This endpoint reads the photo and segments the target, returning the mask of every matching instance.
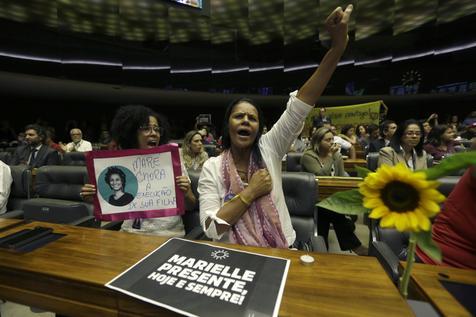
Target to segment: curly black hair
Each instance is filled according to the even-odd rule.
[[[352,128],[353,128],[355,129],[354,125],[350,124],[346,124],[342,126],[341,129],[341,134],[346,135],[347,135],[347,132]]]
[[[121,179],[123,187],[123,189],[125,189],[126,183],[126,178],[125,174],[119,167],[115,166],[110,166],[112,167],[109,167],[105,175],[105,182],[112,188],[110,184],[110,177],[115,174],[119,175],[119,176]]]
[[[111,124],[111,135],[121,149],[134,149],[138,148],[138,143],[137,132],[140,126],[149,125],[149,117],[151,116],[156,118],[163,131],[160,136],[159,146],[168,143],[169,139],[169,124],[165,117],[148,107],[141,105],[127,105],[119,108],[114,117]]]

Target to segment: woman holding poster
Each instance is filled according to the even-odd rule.
[[[112,138],[117,142],[119,149],[149,149],[168,143],[168,126],[167,122],[163,117],[147,107],[140,105],[130,105],[121,107],[116,113],[111,125]],[[170,216],[168,217],[126,220],[123,223],[121,230],[129,232],[166,236],[184,236],[185,232],[181,216]],[[186,170],[182,164],[182,175],[177,177],[175,181],[177,185],[185,194],[185,205],[187,210],[191,210],[195,204],[196,199],[191,189],[190,181]],[[85,201],[92,201],[93,197],[96,193],[96,187],[91,184],[85,184],[82,188],[81,195]]]
[[[263,135],[263,116],[260,109],[252,100],[244,98],[232,102],[225,113],[223,144],[224,151],[220,156],[211,158],[204,163],[198,187],[200,198],[200,219],[206,235],[215,240],[239,244],[268,247],[287,248],[295,242],[295,235],[283,193],[281,178],[281,160],[300,132],[305,119],[324,90],[346,47],[348,40],[348,22],[354,6],[350,5],[344,10],[338,6],[326,19],[326,27],[331,36],[332,45],[315,72],[299,90],[290,94],[286,110],[269,132]]]

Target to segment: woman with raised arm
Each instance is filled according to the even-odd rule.
[[[321,62],[318,68],[297,93],[291,93],[286,109],[280,118],[268,132],[263,135],[263,116],[260,109],[252,100],[244,98],[233,101],[226,110],[223,131],[223,152],[220,156],[208,159],[204,164],[198,186],[200,197],[200,220],[207,236],[216,240],[246,245],[286,248],[294,243],[295,235],[283,193],[281,175],[281,160],[301,130],[303,122],[321,95],[333,73],[346,47],[348,40],[348,22],[354,6],[350,5],[344,10],[338,6],[326,20],[326,27],[331,36],[332,45]]]

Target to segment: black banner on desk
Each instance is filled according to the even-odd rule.
[[[215,246],[176,238],[172,238],[144,258],[136,264],[109,282],[106,286],[134,297],[188,316],[255,316],[277,316],[283,292],[289,266],[289,260]]]

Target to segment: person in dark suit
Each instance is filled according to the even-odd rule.
[[[380,138],[376,140],[370,142],[369,144],[367,153],[370,152],[379,152],[381,148],[388,146],[394,134],[397,129],[397,125],[394,121],[390,120],[386,120],[381,124],[380,129]]]
[[[20,146],[14,152],[10,165],[27,165],[32,168],[37,168],[46,165],[60,165],[60,160],[59,153],[45,144],[46,136],[46,131],[40,126],[36,124],[32,124],[25,127],[25,139],[27,143],[26,145]]]

